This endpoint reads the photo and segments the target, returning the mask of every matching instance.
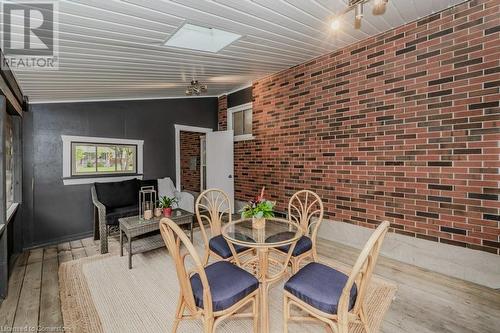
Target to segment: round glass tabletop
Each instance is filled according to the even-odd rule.
[[[258,228],[254,227],[251,217],[248,219],[240,219],[227,224],[222,229],[222,236],[232,243],[248,247],[277,247],[290,244],[298,240],[303,234],[302,230],[296,224],[285,219],[277,218],[267,218],[264,225]]]

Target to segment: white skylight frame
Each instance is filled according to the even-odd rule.
[[[210,28],[188,23],[184,23],[179,29],[166,40],[164,44],[165,46],[206,52],[217,53],[226,47],[230,45],[242,37],[242,35],[214,28]]]

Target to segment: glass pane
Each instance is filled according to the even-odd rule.
[[[234,135],[241,135],[244,133],[243,122],[243,111],[241,111],[233,113],[233,125]]]
[[[136,154],[136,146],[116,146],[116,167],[117,171],[122,171],[135,172]]]
[[[96,148],[94,145],[78,144],[73,144],[74,173],[79,174],[93,173],[96,172]]]
[[[97,146],[97,172],[116,172],[116,147],[110,146]]]
[[[252,134],[252,109],[249,109],[244,111],[244,134]]]

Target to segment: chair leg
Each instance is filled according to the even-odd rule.
[[[184,312],[185,306],[185,304],[182,295],[179,298],[176,311],[172,332],[175,333],[176,333],[179,324]]]
[[[207,333],[214,333],[214,319],[212,318],[204,318],[204,332]]]
[[[288,324],[289,310],[288,297],[285,295],[284,294],[283,301],[283,331],[284,333],[288,333]]]
[[[299,263],[297,258],[292,257],[291,260],[291,265],[292,275],[296,274],[298,272],[299,268]]]
[[[100,236],[100,246],[101,254],[109,253],[108,252],[108,242],[107,225],[100,224],[100,233],[99,231]]]
[[[259,303],[259,295],[257,294],[254,299],[253,304],[253,331],[254,333],[258,333],[259,331],[259,308],[260,310]]]
[[[364,306],[361,306],[359,314],[360,319],[364,327],[366,333],[370,333],[370,329],[368,325],[367,318],[366,314],[365,313]]]
[[[329,322],[329,327],[332,333],[340,333],[339,330],[339,329],[335,323],[331,322],[330,324]],[[345,333],[347,333],[346,331]]]
[[[211,251],[208,247],[207,247],[205,251],[205,257],[203,261],[204,263],[204,265],[205,267],[208,263],[210,257]]]

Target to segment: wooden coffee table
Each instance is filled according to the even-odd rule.
[[[128,241],[128,257],[129,269],[132,269],[132,255],[160,248],[166,246],[160,234],[154,232],[159,230],[159,222],[162,217],[154,218],[150,220],[142,220],[137,216],[119,218],[120,238],[120,256],[123,256],[123,236],[125,235]],[[193,239],[193,228],[194,214],[182,209],[174,209],[170,218],[180,226],[189,225],[191,242]],[[140,237],[150,233],[153,233],[150,236]]]

